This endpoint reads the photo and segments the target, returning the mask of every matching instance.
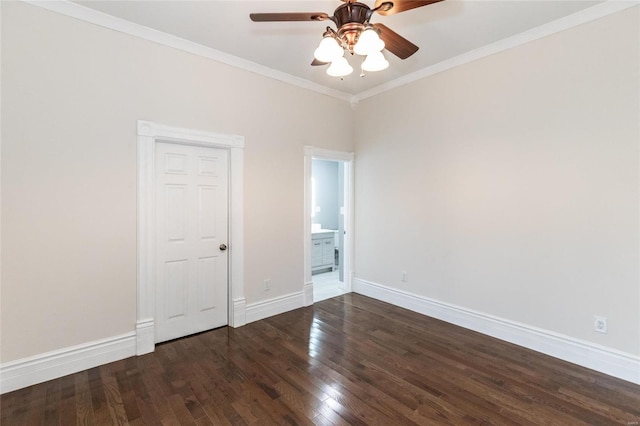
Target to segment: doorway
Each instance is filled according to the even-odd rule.
[[[353,154],[319,149],[307,147],[305,154],[306,175],[305,218],[305,305],[347,293],[351,288],[352,241],[353,175]]]
[[[344,294],[344,186],[344,174],[345,164],[341,161],[318,159],[312,159],[312,197],[311,214],[312,218],[311,231],[312,237],[311,262],[314,302]]]

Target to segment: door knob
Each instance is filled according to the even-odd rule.
[[[223,243],[221,245],[220,243],[219,249],[222,251],[226,251],[227,249],[227,245]]]

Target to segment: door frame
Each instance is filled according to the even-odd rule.
[[[311,204],[312,198],[312,159],[317,159],[344,162],[345,166],[345,174],[344,178],[345,186],[345,212],[344,222],[345,232],[344,245],[345,249],[344,258],[344,291],[348,292],[352,291],[354,248],[354,195],[355,185],[354,176],[355,156],[353,152],[334,151],[305,145],[304,156],[304,278],[303,301],[304,306],[309,306],[313,304],[313,287],[311,262],[312,212]]]
[[[156,142],[162,142],[225,149],[229,151],[229,266],[228,291],[229,324],[232,328],[246,324],[246,300],[244,294],[244,246],[243,193],[244,137],[237,135],[227,135],[164,125],[148,121],[138,120],[137,125],[137,205],[138,209],[137,232],[137,304],[136,327],[136,354],[140,355],[153,352],[155,347],[155,207],[155,154]]]

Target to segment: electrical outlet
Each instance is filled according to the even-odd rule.
[[[264,291],[266,291],[270,290],[271,284],[271,279],[265,279],[264,282]]]
[[[403,282],[407,282],[408,280],[408,273],[406,271],[402,271],[401,274],[401,281]]]
[[[595,316],[594,317],[594,331],[607,334],[607,319],[603,317]]]

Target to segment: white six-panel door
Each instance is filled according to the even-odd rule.
[[[155,164],[156,210],[156,291],[155,304],[156,332],[155,341],[160,342],[203,331],[228,324],[228,253],[225,249],[228,239],[228,151],[221,149],[165,143],[157,143]]]

